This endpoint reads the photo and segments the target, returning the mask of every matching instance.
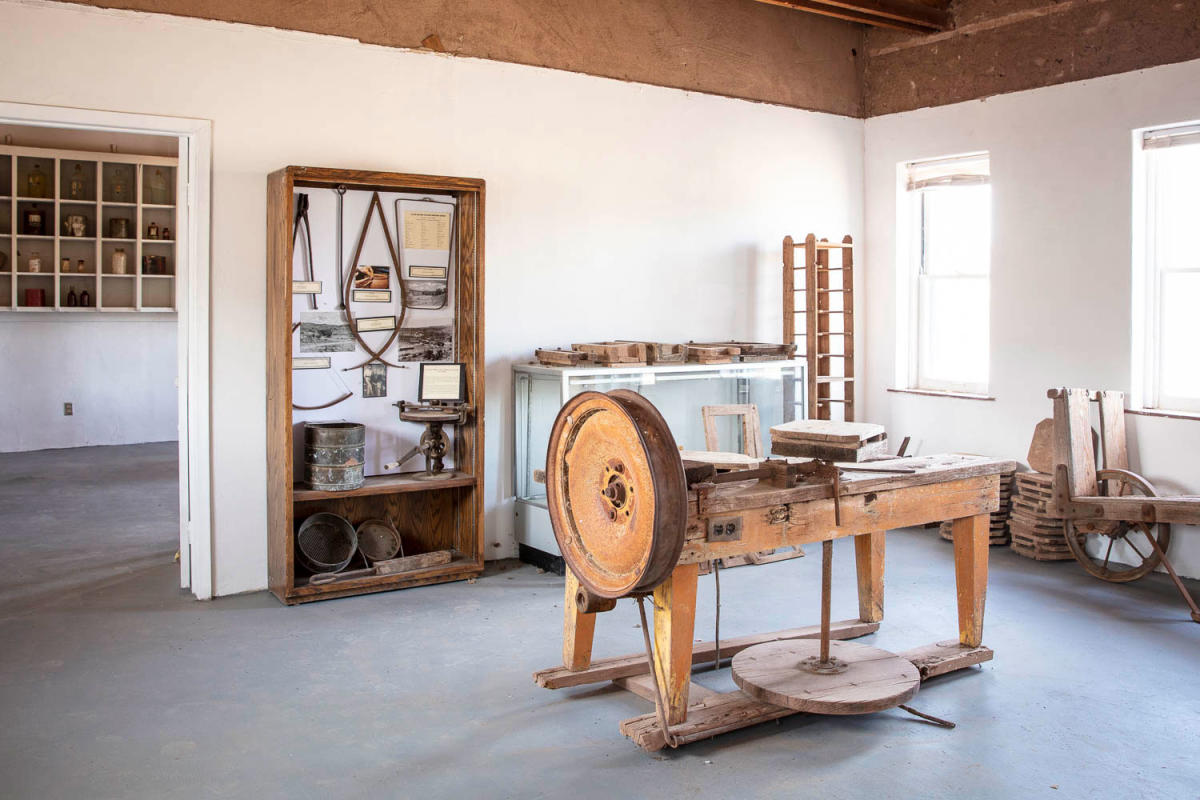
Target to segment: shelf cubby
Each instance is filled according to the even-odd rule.
[[[96,204],[97,173],[97,164],[96,160],[74,159],[59,159],[59,191],[58,196],[63,202]]]

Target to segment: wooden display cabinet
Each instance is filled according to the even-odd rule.
[[[484,351],[484,180],[294,166],[279,170],[268,177],[267,229],[267,432],[269,589],[283,602],[289,604],[459,580],[480,575],[484,566],[483,483]],[[293,279],[293,226],[294,192],[305,188],[330,189],[340,186],[352,191],[413,192],[454,196],[457,204],[458,223],[454,228],[456,258],[450,263],[454,282],[454,360],[466,364],[467,401],[475,408],[467,423],[456,429],[456,472],[441,480],[416,480],[413,473],[371,476],[357,489],[338,492],[309,490],[294,473],[294,426],[302,423],[304,411],[293,411],[292,387]],[[356,526],[369,517],[402,520],[405,556],[450,549],[454,555],[450,563],[398,574],[351,578],[323,585],[310,585],[295,563],[295,535],[302,520],[321,510],[342,515]]]

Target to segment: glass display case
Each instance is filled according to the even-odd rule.
[[[560,367],[531,363],[514,365],[514,461],[515,531],[522,560],[561,572],[561,557],[551,528],[544,484],[534,480],[534,470],[543,470],[551,428],[560,408],[573,396],[585,391],[633,390],[649,399],[664,416],[681,448],[706,450],[701,409],[705,405],[754,404],[758,407],[763,438],[761,452],[770,453],[769,427],[803,417],[806,405],[804,360],[705,365],[680,363],[651,366],[600,367],[596,366]],[[741,428],[734,417],[717,418],[718,450],[742,453]]]

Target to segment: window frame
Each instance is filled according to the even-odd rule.
[[[1159,197],[1158,189],[1159,155],[1171,146],[1147,144],[1148,140],[1161,142],[1168,139],[1176,132],[1187,135],[1192,141],[1177,146],[1200,147],[1200,137],[1195,135],[1200,123],[1194,121],[1179,124],[1134,130],[1134,153],[1133,210],[1134,233],[1132,267],[1132,389],[1131,406],[1136,409],[1193,414],[1200,411],[1200,397],[1172,396],[1162,391],[1162,303],[1164,278],[1169,274],[1200,274],[1200,266],[1168,269],[1159,264],[1157,256],[1158,237],[1157,232]]]
[[[988,393],[990,382],[990,307],[988,338],[989,373],[983,382],[938,379],[923,374],[922,350],[933,313],[933,306],[928,299],[929,290],[936,281],[984,281],[989,299],[991,292],[991,244],[990,240],[987,273],[975,275],[930,275],[925,269],[926,197],[929,192],[951,191],[969,185],[990,185],[990,153],[983,151],[936,159],[902,163],[898,166],[900,202],[898,265],[902,275],[902,303],[898,337],[903,343],[898,350],[897,380],[905,389],[980,396]],[[942,167],[949,175],[956,165],[978,164],[986,163],[987,175],[967,175],[922,181],[927,185],[914,185],[914,171]],[[989,197],[989,214],[992,205]]]

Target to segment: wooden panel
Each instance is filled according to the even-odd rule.
[[[298,502],[315,500],[397,493],[435,491],[441,489],[476,485],[477,479],[471,475],[458,475],[439,480],[431,480],[419,479],[414,476],[424,473],[404,473],[367,477],[362,486],[355,489],[340,491],[313,490],[305,488],[303,483],[293,484],[293,501]]]
[[[1060,389],[1049,392],[1054,401],[1055,460],[1057,464],[1066,464],[1068,477],[1068,493],[1073,496],[1089,495],[1094,496],[1098,494],[1095,460],[1091,433],[1089,392],[1082,389]]]
[[[291,242],[292,185],[289,170],[280,170],[268,176],[267,197],[267,262],[266,277],[267,319],[266,325],[267,441],[268,586],[281,601],[292,588],[293,561],[291,488],[293,483],[292,424],[291,322],[292,308],[291,277]]]
[[[534,672],[533,679],[540,687],[552,689],[567,688],[614,680],[620,678],[648,674],[649,669],[644,652],[619,656],[595,659],[586,670],[572,671],[560,665]],[[756,644],[794,638],[819,638],[820,626],[813,625],[781,631],[721,639],[722,660]],[[847,639],[856,638],[877,632],[879,623],[867,623],[860,620],[845,620],[830,623],[830,636],[835,639]],[[693,643],[690,663],[697,664],[715,661],[715,641]]]
[[[616,678],[613,682],[618,686],[629,691],[650,702],[655,702],[655,686],[648,673],[639,676]],[[692,705],[717,697],[719,693],[694,682],[690,682],[688,692],[689,700]],[[722,662],[725,656],[722,652]]]
[[[1104,469],[1128,469],[1129,465],[1124,415],[1124,394],[1117,391],[1100,391],[1099,396],[1100,422],[1101,438]],[[1126,488],[1122,481],[1111,480],[1106,482],[1108,496],[1118,496]]]
[[[923,681],[927,679],[992,660],[994,655],[992,650],[986,647],[965,647],[956,640],[949,640],[907,650],[897,654],[916,665]]]
[[[814,299],[817,295],[817,244],[815,235],[810,233],[805,237],[805,310],[806,333],[805,340],[806,348],[807,378],[808,418],[816,419],[829,412],[821,410],[816,381],[819,371],[817,367],[818,343],[818,325],[817,316],[814,312]]]

